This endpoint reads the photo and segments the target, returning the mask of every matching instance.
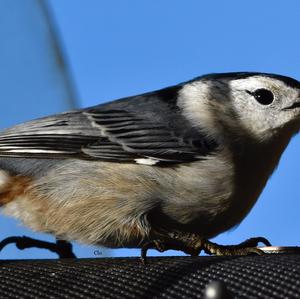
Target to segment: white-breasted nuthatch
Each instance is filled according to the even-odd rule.
[[[0,200],[4,213],[15,217],[34,230],[51,233],[60,238],[111,247],[153,247],[161,250],[173,248],[196,254],[202,249],[219,254],[228,252],[228,248],[220,248],[206,240],[239,224],[253,206],[279,161],[281,155],[292,137],[300,129],[300,83],[292,78],[273,74],[240,72],[206,75],[178,85],[136,96],[125,98],[93,107],[59,114],[35,120],[6,129],[0,133]],[[235,253],[242,253],[238,244]],[[246,242],[244,248],[252,243]]]

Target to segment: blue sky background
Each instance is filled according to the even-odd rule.
[[[52,13],[77,94],[76,102],[78,106],[83,107],[172,85],[206,73],[236,71],[257,71],[278,73],[300,79],[300,2],[296,0],[278,1],[245,1],[231,0],[227,1],[171,0],[158,1],[142,0],[88,0],[47,0]],[[280,165],[249,215],[236,229],[218,236],[214,241],[226,244],[237,243],[249,237],[260,235],[267,237],[275,245],[300,245],[299,226],[300,191],[299,187],[300,151],[299,136],[293,139],[282,159]],[[80,257],[93,256],[93,248],[78,246],[75,251]],[[15,110],[22,121],[25,115],[32,116],[30,107]],[[121,250],[108,252],[112,255],[136,255],[138,251]],[[51,255],[41,255],[34,250],[20,256],[46,257]],[[53,113],[51,109],[44,105],[43,114]],[[10,247],[6,254],[10,257],[16,252]],[[19,229],[12,229],[11,234],[20,233]],[[47,235],[36,235],[51,240]],[[64,110],[57,104],[57,111]],[[26,74],[26,68],[22,70]]]

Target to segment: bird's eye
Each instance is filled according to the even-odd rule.
[[[247,91],[250,94],[256,99],[256,101],[263,105],[269,105],[273,102],[274,98],[274,97],[273,93],[269,90],[265,89],[258,89],[253,92]]]

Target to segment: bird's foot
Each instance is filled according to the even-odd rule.
[[[212,255],[218,255],[218,256],[222,255],[226,256],[239,255],[243,255],[256,254],[261,255],[265,253],[261,249],[257,248],[258,244],[262,243],[267,246],[271,246],[270,242],[266,239],[262,237],[257,237],[248,239],[240,244],[234,245],[220,245],[212,242],[195,234],[176,232],[178,233],[171,233],[170,237],[179,241],[185,244],[185,253],[188,253],[194,256],[199,254],[202,250],[206,253]]]
[[[199,235],[191,233],[178,232],[174,232],[169,234],[168,238],[155,239],[144,244],[141,249],[141,259],[144,265],[146,264],[147,252],[150,249],[155,249],[162,252],[169,250],[178,250],[183,252],[192,256],[198,256],[202,250],[207,254],[211,255],[224,256],[243,255],[256,254],[261,255],[265,253],[261,249],[257,248],[258,244],[262,243],[267,246],[271,246],[270,242],[266,239],[262,237],[257,237],[248,239],[240,244],[234,245],[219,245],[199,236]]]

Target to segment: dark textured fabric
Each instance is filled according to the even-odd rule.
[[[145,267],[138,258],[84,259],[34,260],[2,261],[0,269],[0,298],[203,298],[203,292],[206,285],[212,281],[224,281],[228,290],[234,294],[235,298],[300,298],[300,255],[292,254],[269,254],[264,256],[230,257],[176,257],[148,258],[148,263]]]

